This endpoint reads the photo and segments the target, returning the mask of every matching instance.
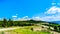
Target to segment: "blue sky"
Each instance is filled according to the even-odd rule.
[[[37,17],[38,18],[38,17],[41,18],[42,20],[46,20],[47,16],[50,17],[50,16],[54,15],[54,16],[57,15],[57,14],[51,14],[51,12],[50,13],[48,13],[48,10],[53,7],[56,6],[57,9],[57,5],[59,9],[59,5],[60,3],[59,3],[59,0],[0,0],[0,18],[4,18],[5,16],[6,18],[11,18],[12,16],[17,16],[17,17],[20,17],[20,18],[25,16],[29,16],[29,17]],[[48,20],[52,18],[48,18]],[[43,18],[43,17],[46,17],[46,18]],[[54,12],[55,12],[55,11]],[[46,14],[45,14],[46,13]],[[17,14],[17,15],[16,15]],[[58,14],[59,15],[59,14]]]

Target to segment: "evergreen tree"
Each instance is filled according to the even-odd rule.
[[[8,22],[9,26],[13,26],[13,19],[12,21],[10,18]]]
[[[57,26],[54,26],[54,31],[58,31],[58,30]]]
[[[1,26],[6,27],[7,25],[7,21],[5,17],[3,20],[3,25]]]
[[[60,24],[58,27],[58,32],[60,32]]]

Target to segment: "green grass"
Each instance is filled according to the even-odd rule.
[[[20,29],[22,30],[17,29],[17,30],[14,31],[19,33],[20,32],[22,34],[49,34],[49,32],[41,31],[36,32],[26,29]]]
[[[7,32],[15,32],[11,34],[13,34],[17,33],[18,34],[49,34],[49,32],[41,31],[37,31],[35,32],[30,29],[30,28],[34,27],[38,27],[36,26],[25,26],[21,28],[15,30],[9,31]]]

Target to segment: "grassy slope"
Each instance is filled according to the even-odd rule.
[[[49,32],[41,31],[33,32],[35,31],[30,30],[31,26],[28,26],[27,27],[23,27],[12,31],[9,31],[11,34],[49,34]],[[34,26],[32,26],[32,27],[36,27]],[[13,32],[14,33],[12,33],[12,32]]]
[[[14,31],[22,34],[49,34],[49,32],[42,31],[38,32],[34,32],[30,30],[26,29],[19,29]]]

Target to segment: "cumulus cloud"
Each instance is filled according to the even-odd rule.
[[[60,8],[55,6],[51,7],[47,12],[44,13],[47,14],[53,14],[60,13]]]
[[[60,7],[53,6],[45,12],[43,13],[50,15],[48,16],[42,17],[42,20],[47,21],[60,21]]]
[[[42,19],[38,16],[34,17],[32,17],[32,19],[38,21]]]
[[[29,16],[24,16],[23,19],[27,19],[28,17]]]
[[[47,16],[40,18],[44,21],[59,21],[60,20],[60,16],[57,16],[53,15],[51,16]]]
[[[12,18],[16,18],[18,16],[12,16]]]
[[[52,3],[52,5],[55,5],[57,3]]]
[[[46,16],[42,17],[36,16],[37,17],[32,17],[33,20],[40,21],[40,20],[45,21],[56,21],[60,20],[60,16],[57,16],[54,15],[50,16]]]
[[[18,20],[25,21],[23,20],[28,20],[32,19],[27,16],[22,17],[24,18],[18,18]]]
[[[18,15],[17,13],[16,15]]]

